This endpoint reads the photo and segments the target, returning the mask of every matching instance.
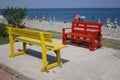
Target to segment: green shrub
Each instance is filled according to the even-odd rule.
[[[0,26],[0,37],[7,37],[8,36],[6,28],[6,25],[1,23]]]
[[[21,27],[22,25],[21,26],[22,20],[23,19],[24,19],[27,14],[25,7],[24,9],[22,8],[16,8],[10,7],[12,8],[8,7],[5,9],[3,9],[2,14],[7,20],[9,25],[12,25],[14,27]]]

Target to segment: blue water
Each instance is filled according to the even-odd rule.
[[[48,9],[49,8],[45,9],[27,9],[27,12],[31,19],[32,19],[33,16],[36,16],[38,20],[39,19],[40,19],[41,16],[44,16],[44,19],[48,21],[51,17],[52,21],[55,16],[56,21],[60,21],[61,22],[65,21],[65,20],[69,22],[73,21],[73,16],[76,14],[80,14],[81,16],[85,16],[86,18],[85,17],[84,21],[88,21],[97,22],[99,17],[101,20],[101,22],[106,23],[106,18],[110,18],[112,23],[113,21],[114,23],[115,18],[117,18],[118,22],[119,25],[120,23],[120,8],[54,8],[50,9],[52,8]],[[0,11],[0,16],[1,14],[1,9]]]

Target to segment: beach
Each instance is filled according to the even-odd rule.
[[[25,26],[31,28],[42,30],[49,31],[53,31],[62,33],[62,29],[65,28],[70,28],[71,27],[71,23],[57,22],[51,22],[53,23],[46,21],[39,22],[39,20],[28,20],[26,21],[25,22]],[[116,29],[112,28],[107,28],[104,26],[102,26],[102,31],[103,37],[116,39],[120,40],[120,27],[114,28]]]
[[[26,21],[25,26],[31,28],[43,30],[50,31],[60,32],[61,33],[62,32],[62,28],[66,28],[71,27],[71,24],[69,23],[57,22],[53,22],[51,23],[47,21],[39,22],[39,20],[33,20],[35,21],[31,20],[27,20],[29,21]]]

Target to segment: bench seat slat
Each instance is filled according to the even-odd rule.
[[[16,40],[21,42],[25,42],[39,46],[41,46],[41,41],[37,39],[30,38],[24,37],[16,37]],[[59,44],[51,42],[46,42],[48,41],[45,42],[46,44],[47,49],[52,50],[56,50],[61,49],[67,47],[66,45]]]
[[[76,33],[70,32],[65,34],[70,35],[83,37],[90,38],[94,35],[90,34],[88,36],[87,32],[86,34],[80,33]]]

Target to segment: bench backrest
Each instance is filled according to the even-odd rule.
[[[78,32],[83,33],[88,33],[97,32],[101,32],[101,29],[102,23],[92,22],[72,22],[72,32],[75,32],[80,33]]]
[[[52,38],[50,33],[48,32],[43,32],[35,30],[22,29],[18,28],[13,28],[9,27],[7,28],[9,33],[9,34],[15,37],[25,37],[34,39],[41,40],[41,32],[43,34],[44,40],[48,42],[52,42]]]

